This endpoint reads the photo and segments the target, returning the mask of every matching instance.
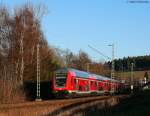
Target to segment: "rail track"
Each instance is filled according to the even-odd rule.
[[[118,96],[105,96],[87,97],[81,98],[67,99],[53,100],[37,102],[30,102],[15,104],[8,104],[0,105],[0,116],[2,115],[3,116],[40,116],[45,115],[54,116],[61,115],[59,116],[73,115],[78,113],[79,114],[86,108],[96,104],[102,104],[98,106],[102,107],[101,108],[105,107],[106,104],[111,106],[116,104],[118,103],[118,99],[123,98],[128,96],[122,95]]]

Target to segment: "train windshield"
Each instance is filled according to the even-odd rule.
[[[65,87],[67,78],[67,74],[63,73],[56,73],[56,86],[59,87]]]

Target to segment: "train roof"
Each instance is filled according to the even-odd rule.
[[[58,73],[66,73],[70,71],[74,73],[77,77],[89,78],[89,73],[84,71],[76,70],[78,69],[68,68],[63,68],[59,69],[55,72]]]
[[[103,80],[107,80],[115,82],[118,80],[111,79],[108,77],[103,76],[90,73],[84,71],[76,70],[78,69],[68,68],[62,68],[58,70],[57,69],[56,73],[66,73],[70,71],[74,73],[76,77],[87,78],[92,78],[90,79],[94,78],[92,79]]]

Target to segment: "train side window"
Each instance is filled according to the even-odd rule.
[[[79,86],[79,91],[82,91],[82,86]]]
[[[91,87],[93,87],[93,81],[90,82]]]
[[[86,81],[86,91],[89,91],[89,83],[90,82]]]
[[[105,82],[105,86],[107,86],[107,82]]]
[[[74,84],[76,84],[76,79],[74,79]]]
[[[86,91],[89,91],[89,86],[87,84],[86,89]]]
[[[95,87],[97,87],[97,82],[95,82]]]
[[[101,82],[99,82],[98,85],[101,86]]]
[[[78,79],[74,79],[74,82],[76,90],[79,90],[78,81]]]

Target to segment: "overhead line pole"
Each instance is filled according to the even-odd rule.
[[[111,72],[111,78],[114,79],[114,72],[115,68],[114,55],[114,44],[109,45],[107,46],[112,46],[112,59]]]
[[[40,47],[38,43],[37,45],[37,92],[36,101],[41,101],[40,92],[40,64],[39,51],[39,47]]]
[[[133,73],[134,63],[131,63],[131,83],[130,81],[131,85],[131,93],[133,93],[134,86],[133,79]]]
[[[114,53],[114,43],[107,46],[111,46],[112,48],[112,58],[111,71],[111,79],[114,79],[115,66],[114,57],[115,56]],[[114,88],[112,86],[111,89],[112,93],[114,93]]]

